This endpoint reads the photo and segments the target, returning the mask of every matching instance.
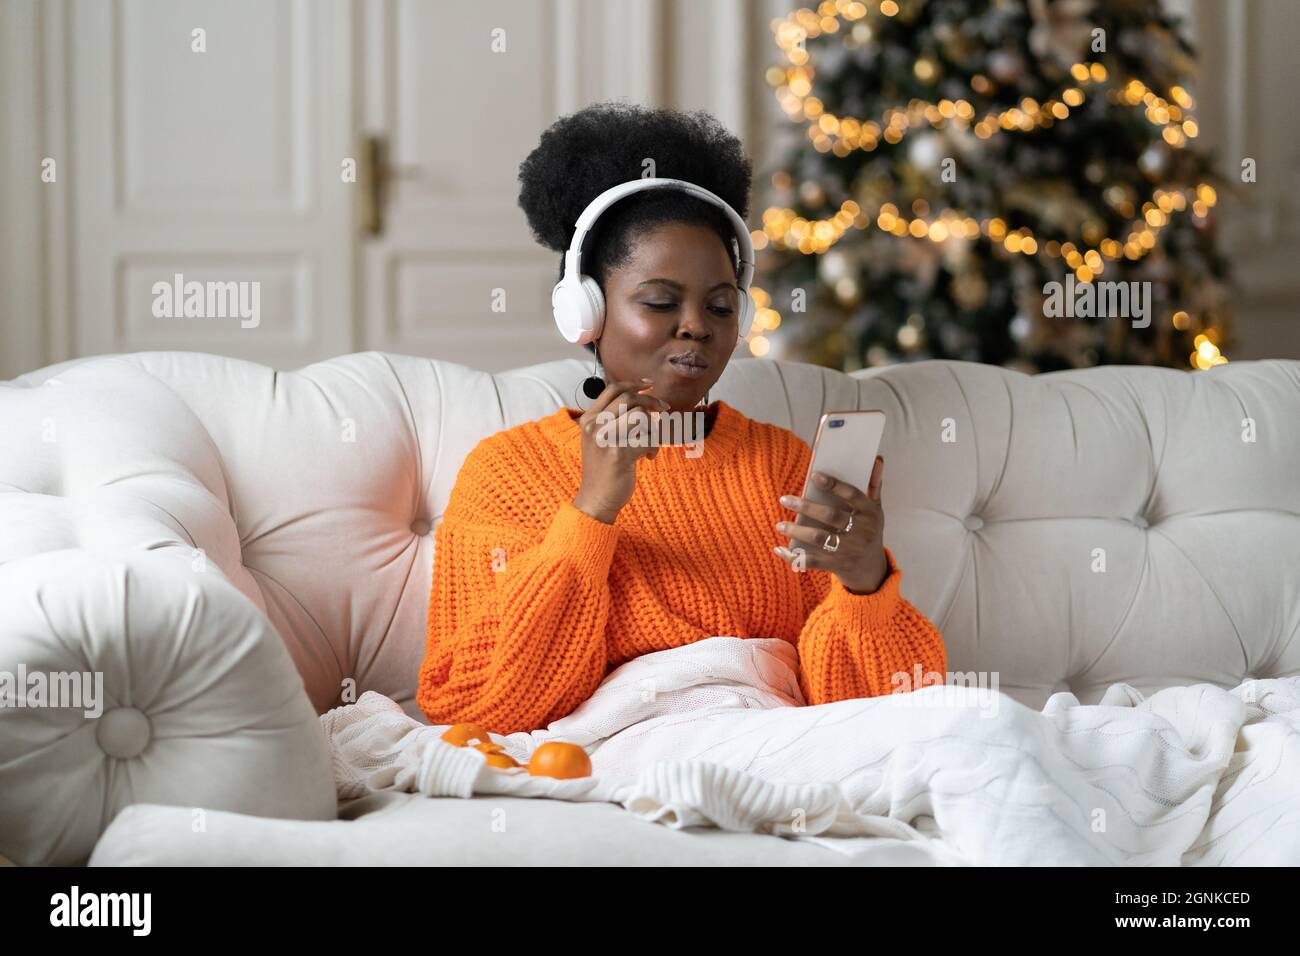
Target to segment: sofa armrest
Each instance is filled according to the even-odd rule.
[[[303,820],[334,820],[337,808],[329,750],[317,716],[284,645],[267,618],[213,566],[192,566],[182,548],[105,555],[83,550],[52,551],[0,565],[0,853],[20,865],[72,865],[85,863],[103,831],[128,804],[149,803],[191,807],[192,829],[202,833],[207,809]]]

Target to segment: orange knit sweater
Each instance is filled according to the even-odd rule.
[[[431,724],[476,722],[495,733],[532,731],[573,712],[615,666],[643,654],[721,635],[782,638],[797,645],[800,687],[808,704],[890,693],[895,673],[946,671],[944,640],[930,621],[898,593],[902,574],[887,547],[888,577],[872,595],[854,595],[828,570],[795,571],[771,550],[787,541],[773,526],[795,516],[778,502],[781,494],[801,495],[812,450],[790,430],[752,420],[719,399],[715,422],[700,446],[662,445],[655,460],[638,460],[635,494],[611,525],[590,517],[572,505],[581,480],[581,431],[572,408],[488,436],[467,455],[436,536],[425,655],[419,671],[417,702]]]

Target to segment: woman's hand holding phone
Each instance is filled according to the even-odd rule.
[[[610,525],[635,492],[636,464],[641,457],[655,458],[660,445],[655,441],[642,446],[617,443],[620,429],[631,428],[635,417],[649,416],[649,430],[652,435],[657,433],[660,412],[671,407],[667,402],[643,393],[653,386],[644,378],[641,382],[621,381],[610,383],[578,420],[582,433],[582,476],[579,489],[573,503],[580,511]],[[618,413],[616,417],[606,421],[599,419],[603,412]]]
[[[781,496],[782,505],[802,515],[804,521],[798,525],[791,521],[777,523],[776,530],[802,544],[802,548],[775,547],[774,551],[791,566],[802,557],[801,567],[828,570],[835,574],[849,591],[858,594],[868,594],[877,591],[889,572],[883,544],[884,516],[880,501],[884,461],[883,457],[877,454],[866,492],[846,482],[815,472],[812,479],[818,486],[838,499],[834,504],[823,504],[805,497]],[[832,534],[840,535],[837,550],[829,551],[822,547]]]

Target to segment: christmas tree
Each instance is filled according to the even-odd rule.
[[[831,0],[772,23],[782,60],[766,73],[795,134],[771,180],[773,205],[754,234],[762,279],[751,349],[845,369],[927,358],[963,359],[1037,371],[1102,364],[1152,364],[1187,369],[1222,365],[1231,346],[1227,263],[1215,252],[1213,210],[1218,196],[1210,159],[1197,149],[1191,80],[1196,62],[1174,19],[1146,0]]]

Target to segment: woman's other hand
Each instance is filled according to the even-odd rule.
[[[651,386],[647,379],[640,382],[622,381],[610,383],[578,420],[582,433],[582,479],[573,503],[579,510],[610,525],[635,492],[636,464],[641,457],[654,458],[658,452],[659,412],[671,408],[666,401],[642,393]],[[644,426],[653,439],[645,445],[621,444],[618,439],[623,430],[634,428],[636,418],[645,418]]]
[[[884,516],[880,501],[884,459],[877,455],[866,493],[850,484],[815,472],[814,483],[839,499],[834,505],[826,505],[803,497],[783,495],[780,500],[783,506],[804,515],[807,524],[796,525],[793,521],[777,523],[777,531],[794,539],[794,550],[780,546],[773,550],[791,565],[803,554],[803,567],[828,570],[834,573],[849,591],[859,594],[870,594],[877,590],[888,575],[888,563],[883,546]],[[839,535],[837,550],[828,551],[823,546],[833,533]]]

